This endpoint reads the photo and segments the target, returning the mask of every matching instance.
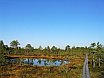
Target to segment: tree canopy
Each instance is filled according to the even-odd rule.
[[[10,44],[11,47],[13,48],[17,48],[19,44],[20,45],[21,44],[17,41],[19,40],[13,40]]]

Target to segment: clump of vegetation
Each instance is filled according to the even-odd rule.
[[[5,65],[7,63],[6,59],[5,54],[7,47],[7,45],[4,45],[3,41],[1,39],[0,44],[0,65]]]

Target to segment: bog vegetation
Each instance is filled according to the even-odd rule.
[[[10,43],[10,48],[9,46],[4,44],[3,40],[1,40],[0,43],[0,78],[82,78],[82,70],[85,56],[86,52],[88,54],[89,62],[89,66],[90,74],[91,78],[104,78],[104,46],[100,43],[99,42],[95,43],[91,43],[91,44],[88,48],[87,46],[83,47],[74,47],[76,46],[71,47],[68,45],[64,48],[66,49],[62,49],[55,46],[52,47],[48,46],[44,48],[41,47],[43,46],[39,46],[39,48],[34,48],[31,44],[27,44],[24,48],[19,47],[20,43],[19,44],[18,40],[14,40],[11,42]],[[10,63],[7,59],[14,58],[16,57],[21,58],[27,57],[31,58],[34,57],[39,58],[56,59],[66,60],[70,61],[70,63],[65,65],[59,66],[34,66],[21,63],[22,62],[16,63]]]

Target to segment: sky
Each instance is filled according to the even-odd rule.
[[[103,44],[104,44],[104,4],[104,0],[0,0],[0,40],[3,40],[5,44],[9,45],[9,43],[13,40],[18,40],[23,48],[28,43],[35,47],[39,47],[40,45],[44,47],[50,45],[48,46],[52,46],[54,45],[58,47],[63,48],[67,45],[74,46],[88,46],[93,42],[98,42],[98,41]]]

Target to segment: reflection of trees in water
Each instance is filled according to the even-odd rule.
[[[45,61],[44,64],[46,67],[48,65]]]
[[[29,64],[33,65],[34,64],[33,59],[29,59]]]
[[[47,65],[47,60],[45,58],[44,63],[44,65],[47,66],[48,64]]]
[[[41,62],[41,59],[38,59],[38,63],[41,64],[42,60]]]

